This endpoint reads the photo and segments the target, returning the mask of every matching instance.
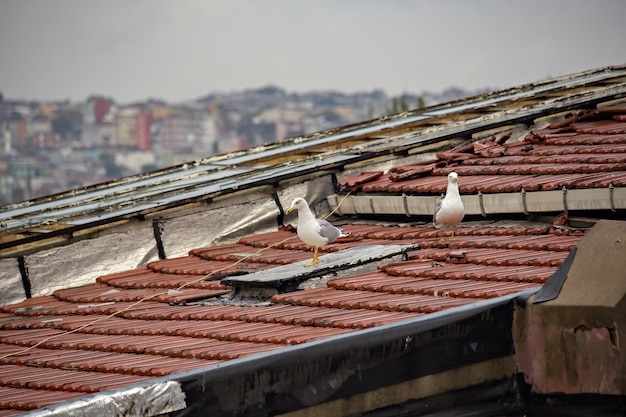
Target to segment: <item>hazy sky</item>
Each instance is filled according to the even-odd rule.
[[[273,84],[295,93],[315,90],[370,91],[378,87],[393,95],[404,92],[439,91],[454,85],[470,89],[486,87],[505,88],[560,75],[612,65],[626,64],[626,0],[433,0],[427,1],[383,0],[0,0],[0,90],[6,98],[80,101],[92,94],[108,95],[120,103],[151,98],[179,101],[196,98],[214,91],[238,91]]]

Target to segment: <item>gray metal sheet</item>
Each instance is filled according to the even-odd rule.
[[[63,220],[65,224],[80,225],[109,218],[113,218],[154,209],[179,201],[186,201],[231,189],[239,189],[272,179],[289,176],[317,169],[325,165],[340,163],[352,159],[352,155],[334,155],[323,160],[306,161],[295,164],[286,164],[278,167],[238,168],[223,169],[218,171],[208,171],[205,175],[177,178],[159,185],[155,184],[136,188],[129,193],[119,194],[120,191],[129,189],[125,183],[122,187],[109,187],[107,193],[100,189],[98,193],[89,193],[89,200],[82,196],[74,196],[18,209],[13,212],[5,212],[0,219],[3,223],[3,230],[11,230],[29,226],[53,223]]]
[[[506,101],[511,101],[531,97],[540,93],[568,87],[573,87],[605,79],[612,78],[616,75],[608,71],[607,72],[593,73],[584,76],[564,79],[564,80],[535,85],[531,87],[525,88],[519,91],[481,100],[472,100],[466,103],[437,110],[429,111],[422,114],[432,116],[439,116],[461,111],[472,109],[476,109],[492,105]]]

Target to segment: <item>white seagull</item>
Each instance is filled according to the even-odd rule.
[[[298,197],[292,201],[290,206],[286,211],[286,215],[294,210],[298,210],[298,218],[297,235],[307,245],[314,247],[314,256],[312,262],[304,266],[312,266],[321,262],[318,256],[318,248],[326,244],[333,243],[338,237],[346,236],[340,228],[334,226],[329,222],[325,220],[316,218],[310,209],[308,204],[305,199]]]
[[[433,218],[433,222],[436,228],[438,226],[446,227],[453,226],[452,239],[456,230],[456,226],[461,222],[464,217],[464,206],[459,193],[458,182],[458,174],[455,172],[451,172],[448,176],[448,183],[445,196],[437,204]]]

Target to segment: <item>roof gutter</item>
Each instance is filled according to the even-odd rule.
[[[522,189],[519,193],[481,193],[461,196],[465,207],[465,215],[480,215],[485,216],[494,214],[562,212],[592,210],[608,210],[615,211],[626,208],[626,187],[610,187],[605,188],[589,189],[571,189],[563,188],[559,190],[528,192]],[[363,195],[333,194],[327,198],[330,208],[341,215],[404,215],[408,217],[413,216],[432,216],[440,196],[394,195]]]

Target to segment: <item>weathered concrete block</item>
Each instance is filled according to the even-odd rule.
[[[529,303],[524,307],[519,307],[515,313],[514,336],[518,366],[536,393],[562,393],[571,394],[586,393],[620,395],[626,394],[626,300],[626,222],[602,220],[594,226],[579,244],[565,282],[557,298],[540,304]]]

